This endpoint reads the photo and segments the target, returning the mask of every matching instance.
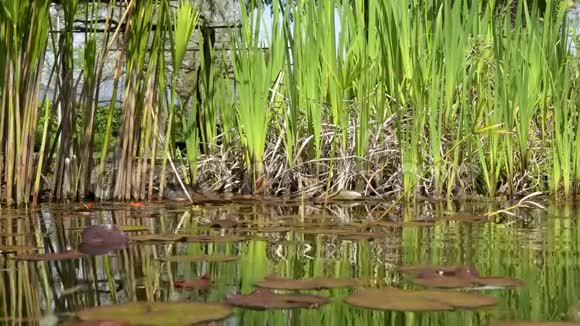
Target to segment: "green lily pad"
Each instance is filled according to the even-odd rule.
[[[255,286],[262,288],[274,289],[291,290],[311,290],[337,288],[349,288],[359,286],[359,282],[353,279],[343,279],[321,278],[306,279],[300,280],[295,280],[277,277],[278,276],[267,276],[264,280],[256,281]]]
[[[159,258],[160,261],[180,263],[197,262],[205,261],[206,262],[230,262],[239,260],[238,256],[213,255],[212,255],[179,255],[175,256],[170,256]]]
[[[344,299],[348,303],[355,306],[372,309],[382,310],[405,311],[441,311],[452,310],[457,308],[472,309],[487,307],[495,305],[498,301],[493,297],[484,295],[453,291],[431,290],[417,291],[419,290],[404,290],[393,288],[385,288],[381,289],[368,289],[360,290]]]
[[[355,200],[360,199],[362,198],[362,194],[358,192],[354,191],[345,190],[341,190],[340,192],[333,196],[331,198],[335,200]]]
[[[126,322],[132,325],[160,325],[167,326],[190,325],[198,323],[220,320],[227,318],[232,312],[231,308],[225,305],[219,304],[211,304],[192,302],[168,303],[161,303],[157,302],[153,303],[138,302],[125,304],[103,306],[85,309],[79,312],[80,319],[87,321],[101,320],[105,317],[109,319]]]

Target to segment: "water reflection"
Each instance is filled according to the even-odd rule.
[[[496,320],[564,320],[569,318],[570,310],[580,299],[580,231],[577,208],[551,205],[547,211],[537,209],[515,210],[515,216],[503,215],[487,221],[482,214],[510,205],[490,202],[426,202],[392,208],[390,202],[359,203],[304,204],[289,202],[243,200],[216,205],[150,204],[140,208],[125,204],[104,203],[86,207],[79,205],[53,205],[34,210],[4,210],[0,222],[0,302],[0,315],[8,325],[37,324],[45,315],[55,315],[62,320],[74,319],[76,312],[92,306],[139,301],[176,301],[221,302],[235,294],[248,294],[255,290],[254,283],[271,274],[290,279],[319,278],[351,278],[359,280],[369,287],[421,288],[397,271],[401,265],[473,266],[483,275],[512,277],[524,280],[526,285],[519,288],[480,292],[496,297],[499,305],[484,310],[420,313],[403,313],[376,311],[353,307],[341,301],[354,289],[335,289],[306,292],[331,297],[331,302],[316,309],[261,311],[238,309],[226,324],[253,325],[323,324],[328,325],[416,324],[421,325],[487,324]],[[94,257],[95,252],[65,260],[46,259],[45,253],[69,253],[83,248],[83,231],[89,225],[114,225],[132,240],[127,248]],[[204,280],[204,290],[181,286],[187,280]],[[159,235],[159,241],[142,241],[147,234]]]

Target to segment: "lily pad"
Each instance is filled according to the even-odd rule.
[[[482,214],[472,214],[462,213],[458,213],[456,214],[450,215],[443,218],[443,220],[460,222],[475,223],[487,222],[489,219],[486,215]]]
[[[68,322],[61,325],[63,326],[130,326],[131,324],[127,322],[122,321],[106,320],[96,320],[94,321],[86,321],[72,322]]]
[[[123,226],[118,226],[119,229],[125,232],[140,232],[147,231],[151,230],[147,227],[143,225],[121,225]]]
[[[370,241],[381,238],[385,238],[386,234],[385,233],[375,232],[353,232],[355,233],[350,233],[338,236],[342,240],[351,240],[355,241],[360,240],[366,240]]]
[[[213,243],[241,242],[249,239],[248,237],[233,235],[218,236],[216,235],[185,235],[185,241],[190,242]]]
[[[517,287],[523,285],[522,281],[517,279],[506,277],[481,277],[475,268],[467,266],[446,267],[428,266],[419,266],[404,266],[398,269],[403,273],[412,274],[414,277],[413,282],[422,286],[444,288],[470,288],[482,286],[489,286],[505,288],[508,287]]]
[[[211,224],[211,227],[216,228],[236,228],[241,226],[241,223],[238,221],[234,219],[222,219],[218,220],[214,220]]]
[[[360,199],[362,198],[362,194],[358,192],[354,191],[345,190],[341,190],[340,192],[333,196],[331,198],[335,200],[355,200]]]
[[[131,241],[140,242],[170,242],[183,241],[186,239],[184,235],[168,234],[147,234],[143,235],[134,235],[129,237]]]
[[[27,261],[61,261],[65,260],[78,259],[86,255],[76,250],[71,251],[52,253],[28,254],[17,255],[14,259],[18,260]]]
[[[470,293],[457,291],[431,290],[426,290],[424,291],[417,291],[422,297],[446,303],[456,308],[470,309],[474,309],[494,306],[497,304],[497,300],[491,296],[474,293]]]
[[[281,309],[304,308],[318,308],[320,305],[328,303],[329,299],[321,296],[304,294],[278,294],[266,289],[259,289],[248,295],[233,295],[226,298],[226,303],[235,306],[244,308],[261,310],[268,309]]]
[[[13,253],[24,252],[28,252],[38,250],[38,247],[33,246],[17,245],[0,245],[0,254]]]
[[[415,291],[405,291],[393,288],[385,288],[381,289],[370,289],[360,290],[349,296],[344,299],[345,302],[354,306],[378,310],[407,311],[444,311],[453,310],[453,307],[443,302],[422,298],[416,295]]]
[[[190,242],[213,243],[219,243],[238,242],[245,241],[249,239],[248,237],[233,235],[217,236],[219,235],[198,235],[176,234],[147,234],[145,235],[139,235],[131,236],[130,239],[137,242]]]
[[[436,276],[434,277],[429,277],[423,278],[419,277],[414,279],[413,283],[424,286],[428,287],[445,288],[469,288],[475,285],[469,280],[464,278],[452,276]]]
[[[236,256],[214,255],[181,255],[177,256],[170,256],[159,258],[160,261],[173,262],[177,263],[198,262],[204,261],[209,262],[230,262],[239,260],[240,257]]]
[[[88,321],[100,320],[105,316],[108,318],[129,323],[132,325],[161,325],[166,326],[188,325],[205,322],[225,319],[232,313],[232,309],[226,305],[218,304],[211,304],[192,302],[168,303],[151,303],[139,302],[124,304],[103,306],[85,309],[79,312],[80,319]]]
[[[175,281],[174,285],[176,288],[193,289],[197,289],[203,291],[207,291],[211,288],[212,284],[212,282],[209,276],[208,275],[204,275],[197,279],[183,280],[181,280]]]
[[[258,281],[254,284],[258,287],[271,289],[294,290],[314,290],[319,289],[342,288],[350,288],[358,286],[359,282],[353,279],[343,279],[319,278],[296,280],[288,279],[275,276],[268,276],[263,280]]]
[[[485,286],[504,287],[504,288],[511,287],[516,287],[523,286],[524,282],[518,279],[506,277],[480,277],[473,280],[474,283],[481,286]]]
[[[452,310],[456,308],[472,309],[492,306],[497,303],[496,299],[492,297],[484,295],[453,291],[415,290],[404,290],[393,288],[385,288],[381,289],[368,289],[360,290],[344,299],[348,303],[355,306],[372,309],[382,310],[405,311],[441,311]]]
[[[79,247],[80,252],[91,255],[102,255],[112,251],[119,250],[127,247],[129,242],[128,238],[124,232],[115,226],[110,224],[108,225],[92,225],[84,228],[81,234],[81,243]]]
[[[554,321],[501,321],[493,324],[491,325],[496,326],[580,326],[580,323],[576,322]]]

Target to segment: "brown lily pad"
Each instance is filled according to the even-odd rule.
[[[428,266],[404,266],[398,269],[403,273],[412,274],[414,277],[413,282],[419,285],[430,287],[445,288],[470,288],[482,286],[490,286],[506,288],[507,287],[515,287],[523,285],[522,281],[517,279],[506,277],[481,277],[475,268],[467,266],[446,267]]]
[[[494,297],[486,295],[456,291],[432,290],[419,291],[422,297],[443,302],[452,306],[455,308],[470,309],[475,309],[489,307],[496,305],[497,301]]]
[[[130,241],[141,242],[172,242],[185,241],[186,237],[184,235],[170,234],[147,234],[143,235],[134,235],[129,237]]]
[[[404,290],[393,288],[385,288],[381,289],[368,289],[360,290],[344,299],[348,303],[355,306],[372,309],[382,310],[405,311],[441,311],[452,310],[458,308],[471,309],[487,307],[495,305],[497,302],[495,298],[483,295],[453,291],[413,290]]]
[[[261,288],[289,290],[315,290],[320,289],[343,288],[350,288],[358,286],[359,282],[353,279],[342,279],[320,278],[297,280],[283,278],[271,275],[262,280],[256,282],[255,285]]]
[[[94,321],[86,321],[72,322],[68,322],[61,325],[63,326],[130,326],[131,324],[127,322],[122,321],[106,320],[96,320]]]
[[[118,227],[121,231],[128,232],[140,232],[147,231],[151,230],[147,227],[143,225],[123,225]]]
[[[241,223],[238,221],[234,219],[222,219],[218,220],[214,220],[211,224],[211,227],[216,228],[236,228],[241,226]]]
[[[214,255],[180,255],[178,256],[169,256],[158,259],[161,261],[178,263],[199,262],[203,261],[208,262],[230,262],[239,260],[240,257],[236,256]]]
[[[103,320],[103,316],[112,319],[128,323],[132,325],[187,325],[225,319],[232,313],[232,309],[226,305],[218,304],[210,304],[194,302],[164,303],[157,302],[153,303],[138,302],[133,303],[114,305],[102,306],[85,309],[79,312],[80,319],[87,321]]]
[[[443,302],[427,299],[416,295],[416,291],[408,291],[392,288],[384,288],[382,289],[369,289],[359,290],[353,294],[345,298],[344,301],[349,304],[354,306],[378,310],[407,311],[442,311],[453,310],[453,307]]]
[[[385,233],[375,232],[358,232],[354,233],[350,233],[342,235],[339,236],[340,239],[345,240],[351,240],[355,241],[360,240],[366,240],[371,241],[376,239],[385,238],[386,234]]]
[[[219,235],[199,235],[177,234],[148,234],[146,235],[137,235],[129,237],[131,240],[137,242],[189,242],[212,243],[217,243],[240,242],[245,241],[249,239],[248,237],[233,235],[217,236]]]
[[[414,278],[413,283],[424,286],[428,287],[445,288],[469,288],[475,285],[469,280],[464,278],[452,276],[435,276],[437,277],[418,278]]]
[[[116,226],[108,224],[110,225],[92,225],[84,228],[81,234],[81,243],[79,247],[79,251],[85,254],[94,255],[102,255],[117,250],[123,249],[128,246],[129,240],[126,234]]]
[[[234,235],[216,236],[218,235],[185,235],[185,241],[190,242],[213,243],[218,243],[239,242],[246,241],[250,238],[247,237]]]
[[[443,220],[460,222],[475,223],[487,222],[489,219],[486,215],[482,214],[472,214],[462,213],[458,213],[456,214],[450,215],[443,218]]]
[[[506,277],[480,277],[472,280],[473,282],[480,286],[490,286],[508,288],[515,287],[519,287],[524,285],[523,281],[518,279]]]
[[[208,275],[204,275],[197,279],[183,280],[181,280],[175,281],[174,286],[177,288],[192,289],[196,289],[202,291],[209,291],[209,290],[212,286],[212,282],[209,276]]]
[[[39,248],[34,246],[18,245],[0,245],[0,254],[15,253],[24,252],[28,252],[38,250]]]
[[[233,295],[226,298],[226,303],[237,307],[262,310],[267,309],[281,309],[304,308],[318,308],[320,305],[328,303],[329,299],[321,296],[304,294],[278,294],[266,289],[259,289],[248,295]]]
[[[65,260],[78,259],[86,255],[76,250],[72,250],[70,251],[54,253],[27,254],[18,255],[13,258],[17,260],[28,261],[61,261]]]

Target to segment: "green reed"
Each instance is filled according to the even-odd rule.
[[[242,189],[253,188],[263,174],[285,189],[308,190],[300,180],[310,178],[330,189],[355,188],[370,195],[370,186],[382,186],[410,199],[418,192],[437,197],[471,193],[492,196],[547,190],[555,197],[573,198],[580,184],[580,137],[578,131],[578,63],[568,52],[567,4],[550,0],[541,6],[535,1],[480,2],[463,0],[369,2],[365,1],[273,1],[272,8],[242,6],[239,30],[231,29],[231,53],[217,54],[210,26],[200,27],[195,41],[191,41],[198,22],[197,8],[188,0],[173,9],[167,0],[126,2],[121,7],[109,2],[104,34],[97,31],[97,2],[67,1],[62,8],[65,19],[60,27],[48,17],[49,1],[37,0],[24,4],[17,1],[2,2],[0,34],[0,82],[0,152],[4,202],[23,204],[42,190],[45,178],[55,199],[84,198],[92,191],[96,171],[97,197],[124,199],[152,197],[157,182],[162,195],[167,177],[167,161],[178,156],[174,149],[180,130],[185,140],[191,183],[198,183],[198,155],[231,160],[231,153],[244,153],[236,158],[246,172],[236,174]],[[191,98],[181,99],[176,90],[187,48],[197,42],[200,60]],[[56,59],[50,84],[56,93],[52,103],[38,99],[46,48],[50,39]],[[113,54],[116,61],[112,103],[100,108],[98,98],[105,60]],[[82,60],[74,61],[73,27],[81,10],[87,22]],[[123,113],[119,136],[112,137],[113,117]],[[107,127],[97,131],[94,118],[102,112],[107,118]],[[265,27],[261,11],[273,10],[272,26]],[[99,154],[94,154],[94,138],[105,139]],[[43,131],[42,144],[34,144],[37,127]],[[121,23],[114,30],[110,18],[118,16]],[[115,102],[117,92],[124,92],[120,108]],[[37,126],[41,111],[46,125]],[[122,79],[126,80],[124,90],[117,90]],[[289,179],[284,171],[301,175]],[[34,145],[40,145],[40,154],[35,154]],[[48,127],[56,121],[57,132]]]
[[[235,39],[235,50],[233,56],[233,63],[235,74],[235,85],[238,99],[236,116],[238,131],[244,151],[244,159],[252,190],[255,183],[264,173],[264,154],[266,143],[266,139],[275,97],[278,89],[286,51],[282,30],[278,15],[275,14],[269,41],[270,48],[268,58],[261,48],[266,44],[261,44],[259,37],[261,29],[261,10],[249,12],[242,6],[242,26],[239,37]],[[279,10],[276,4],[274,12]]]

